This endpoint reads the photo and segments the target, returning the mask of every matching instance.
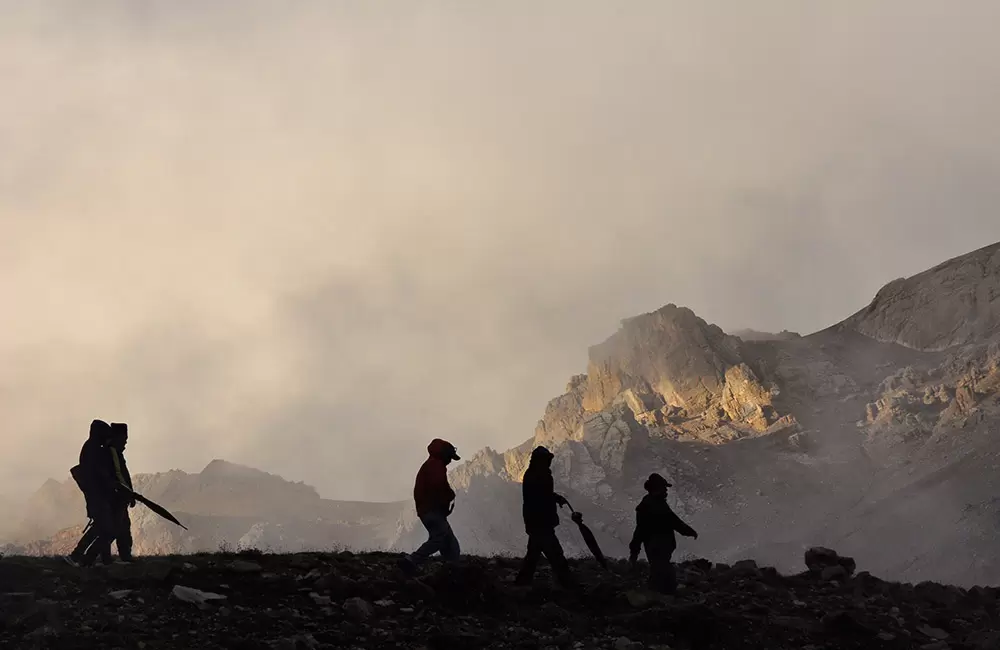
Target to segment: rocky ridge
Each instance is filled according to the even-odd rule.
[[[932,583],[904,584],[882,581],[865,572],[855,574],[854,562],[822,548],[806,553],[807,569],[789,576],[744,560],[729,566],[696,559],[678,565],[680,588],[676,597],[659,596],[644,589],[644,562],[636,574],[617,561],[605,572],[592,561],[571,562],[584,587],[577,592],[554,588],[545,566],[531,588],[515,587],[516,559],[467,557],[455,565],[431,565],[418,579],[406,579],[395,567],[396,556],[385,554],[241,554],[151,558],[132,564],[79,572],[51,559],[5,558],[0,562],[2,616],[0,643],[9,648],[172,648],[183,647],[273,650],[356,648],[424,648],[428,649],[533,648],[588,650],[683,650],[752,648],[828,650],[853,649],[991,650],[1000,644],[1000,589],[979,587],[964,589]]]
[[[731,331],[732,335],[749,342],[760,341],[793,340],[802,336],[799,333],[786,330],[776,333],[759,331],[751,328],[746,329]]]
[[[868,306],[845,321],[844,325],[878,341],[896,344],[923,351],[939,351],[962,346],[979,344],[1000,334],[1000,244],[994,244],[962,256],[954,258],[913,277],[898,279],[884,286]]]
[[[808,336],[746,332],[734,337],[675,304],[622,322],[621,330],[590,350],[587,373],[571,377],[564,394],[550,401],[531,438],[507,451],[482,450],[450,472],[459,497],[452,523],[466,552],[520,554],[526,542],[520,519],[520,480],[532,448],[541,443],[555,451],[555,479],[611,557],[625,554],[645,476],[653,470],[666,474],[675,485],[670,497],[673,508],[700,531],[698,542],[681,541],[680,555],[696,552],[722,562],[750,557],[788,572],[804,549],[817,543],[842,549],[873,570],[895,580],[938,580],[967,585],[1000,582],[995,546],[1000,517],[1000,440],[995,433],[1000,415],[1000,243],[883,287],[869,306],[837,325]],[[320,499],[312,488],[220,461],[197,476],[174,472],[139,479],[140,488],[193,523],[191,536],[137,509],[139,551],[153,554],[215,550],[222,545],[293,551],[331,548],[409,550],[423,541],[424,533],[408,501],[395,504],[353,504]],[[21,544],[10,550],[41,554],[66,551],[79,530],[56,531],[79,521],[83,503],[73,485],[52,481],[36,495]],[[588,552],[571,525],[559,529],[568,553],[583,556]]]
[[[135,553],[144,555],[210,552],[225,548],[253,548],[272,551],[325,550],[345,547],[376,550],[387,547],[395,532],[397,518],[407,503],[368,503],[336,501],[321,498],[314,488],[254,469],[215,459],[196,475],[175,470],[159,474],[139,474],[133,477],[136,490],[169,509],[186,524],[188,532],[165,521],[141,505],[131,511],[135,541]],[[85,524],[83,495],[69,478],[65,482],[49,481],[28,502],[22,524],[2,550],[9,554],[47,555],[68,553],[75,545]]]
[[[555,452],[554,472],[558,486],[583,513],[610,555],[624,555],[644,475],[657,470],[673,478],[672,505],[702,533],[697,543],[681,545],[723,560],[751,556],[789,570],[788,559],[816,542],[843,548],[895,579],[950,579],[966,584],[1000,580],[1000,569],[991,550],[1000,522],[1000,439],[993,433],[999,420],[998,346],[1000,342],[1000,243],[883,287],[868,307],[829,329],[807,336],[731,336],[675,304],[626,321],[615,335],[591,350],[587,373],[571,378],[565,393],[550,402],[531,439],[503,453],[486,449],[451,473],[460,493],[454,522],[461,538],[480,552],[519,552],[525,542],[517,517],[519,481],[532,447],[543,443]],[[403,518],[396,549],[420,542],[420,526]],[[561,534],[571,552],[586,553],[570,531]]]

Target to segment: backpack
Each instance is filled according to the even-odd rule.
[[[102,461],[98,456],[103,448],[98,442],[91,438],[86,441],[81,450],[79,464],[70,469],[70,473],[76,483],[82,492],[86,493],[96,487],[95,483],[98,479],[97,474],[100,471],[97,465]]]
[[[69,470],[72,477],[82,492],[87,493],[87,483],[85,474],[82,467],[80,465],[76,465]]]

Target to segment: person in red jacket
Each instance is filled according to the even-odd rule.
[[[420,469],[417,475],[414,488],[414,499],[417,513],[430,538],[414,552],[400,561],[400,566],[408,573],[414,572],[418,566],[437,551],[445,561],[455,561],[460,556],[460,545],[451,528],[448,519],[454,508],[455,493],[447,481],[447,466],[454,460],[461,460],[454,445],[441,439],[434,439],[427,448],[429,456]]]

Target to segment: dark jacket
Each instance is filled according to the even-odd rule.
[[[550,465],[532,462],[524,474],[522,482],[523,504],[523,516],[526,532],[530,535],[536,532],[543,532],[547,530],[553,530],[560,522],[557,510],[557,497],[554,491],[554,483]]]
[[[452,453],[453,447],[444,441],[434,440],[428,448],[429,457],[423,464],[417,474],[414,487],[414,498],[417,514],[421,516],[433,512],[447,514],[450,505],[456,496],[448,481],[446,459],[448,454]]]
[[[70,471],[82,491],[86,494],[93,492],[101,488],[101,466],[104,460],[105,449],[101,441],[90,437],[82,446],[79,458],[79,464]]]
[[[103,458],[100,464],[98,484],[102,493],[113,496],[113,502],[120,503],[131,501],[131,496],[121,487],[124,486],[131,490],[133,485],[124,455],[119,449],[109,445],[100,448]]]
[[[637,555],[644,544],[648,546],[652,544],[672,552],[676,547],[675,531],[689,537],[694,536],[696,532],[678,517],[669,506],[664,495],[659,496],[651,494],[647,494],[636,508],[636,516],[637,524],[633,537],[629,546],[630,552],[633,556]]]
[[[101,468],[104,458],[102,449],[106,442],[110,431],[109,425],[101,420],[94,420],[90,426],[89,437],[82,447],[79,458],[79,464],[70,470],[71,475],[85,495],[93,492],[100,487],[100,480]]]

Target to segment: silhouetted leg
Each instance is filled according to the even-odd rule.
[[[650,588],[661,593],[668,594],[676,594],[676,575],[672,561],[673,548],[655,544],[646,544],[646,554],[650,564],[650,573],[649,584]]]
[[[574,581],[570,572],[569,566],[558,538],[554,530],[544,538],[543,551],[546,558],[550,563],[554,573],[559,583],[565,586],[570,586],[574,585]]]
[[[452,529],[449,522],[446,519],[444,523],[447,528],[447,532],[444,546],[441,550],[441,556],[444,561],[455,561],[459,559],[461,551],[459,542]]]
[[[82,562],[89,547],[98,539],[99,535],[97,527],[92,520],[88,525],[76,547],[71,554],[71,558],[77,562]]]
[[[130,561],[132,557],[133,538],[131,532],[131,522],[128,510],[128,506],[124,505],[116,515],[115,520],[116,525],[115,536],[119,556],[123,560]]]
[[[668,560],[664,560],[651,565],[651,572],[649,584],[652,589],[658,592],[671,595],[676,594],[676,575],[673,563]]]
[[[529,534],[527,550],[516,580],[517,584],[530,584],[532,580],[537,567],[537,563],[541,556],[543,551],[543,544],[541,536]]]
[[[85,552],[83,558],[83,564],[88,565],[93,564],[99,554],[105,564],[109,564],[111,560],[111,546],[115,538],[115,531],[116,527],[111,504],[107,499],[96,499],[91,505],[91,510],[94,517],[94,528],[96,532],[96,539]]]
[[[420,517],[421,521],[428,533],[429,539],[408,557],[415,566],[421,564],[436,552],[444,550],[449,543],[448,538],[449,534],[453,534],[445,516],[433,513]]]
[[[113,559],[111,548],[115,538],[113,534],[109,532],[98,534],[98,537],[85,553],[82,563],[87,566],[93,565],[99,555],[102,563],[106,565],[111,563]]]

